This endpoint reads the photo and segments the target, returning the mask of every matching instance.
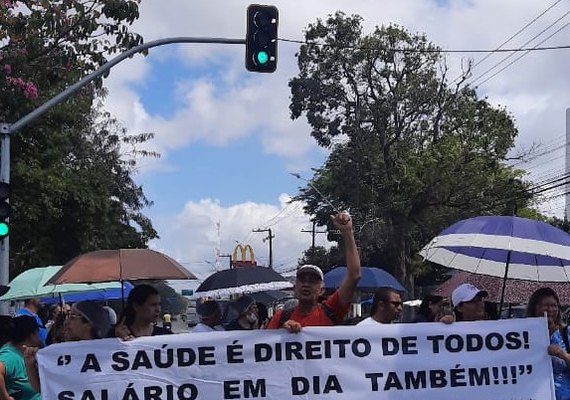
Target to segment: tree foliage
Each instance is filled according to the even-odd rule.
[[[309,264],[314,265],[320,266],[324,274],[335,266],[340,265],[344,265],[343,255],[338,251],[338,247],[333,247],[329,250],[321,246],[315,246],[314,248],[310,248],[304,251],[302,258],[298,262],[299,265]]]
[[[151,223],[141,212],[149,203],[141,188],[132,180],[137,157],[151,154],[138,151],[139,144],[151,138],[152,134],[128,135],[120,123],[102,109],[99,100],[105,94],[101,87],[102,81],[98,80],[23,129],[11,138],[11,199],[12,207],[10,245],[12,274],[36,265],[60,264],[83,252],[101,248],[145,247],[148,240],[157,236]],[[16,1],[4,0],[0,5],[0,122],[13,123],[105,63],[108,57],[142,43],[142,37],[129,30],[129,25],[138,18],[138,0],[33,0]]]
[[[319,145],[331,150],[324,166],[318,169],[311,183],[340,207],[349,209],[356,221],[356,233],[364,264],[381,266],[394,272],[413,294],[414,274],[423,268],[415,256],[420,247],[446,226],[460,219],[480,214],[510,214],[527,203],[531,196],[518,171],[508,167],[504,162],[517,134],[513,119],[505,109],[492,106],[460,81],[454,85],[450,81],[444,57],[426,37],[393,25],[379,28],[367,35],[362,33],[361,18],[338,13],[308,26],[305,33],[307,44],[301,46],[298,56],[299,75],[289,82],[292,98],[290,107],[292,118],[306,117],[312,129],[311,133]],[[325,225],[331,208],[310,185],[301,190],[298,198],[307,201],[306,212],[316,215],[321,225]]]

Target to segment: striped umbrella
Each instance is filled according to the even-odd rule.
[[[425,259],[444,266],[477,274],[494,276],[503,278],[500,303],[502,307],[507,279],[517,279],[541,282],[570,282],[570,234],[543,222],[512,216],[481,216],[458,222],[444,230],[420,251],[420,255]]]

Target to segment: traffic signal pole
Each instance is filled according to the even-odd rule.
[[[206,38],[180,37],[175,37],[156,40],[131,48],[100,67],[76,83],[66,89],[14,123],[0,123],[0,141],[1,147],[0,154],[1,158],[0,163],[0,181],[10,183],[10,137],[55,106],[67,99],[94,80],[103,75],[113,67],[126,59],[151,48],[170,44],[191,43],[216,44],[231,44],[246,45],[246,39]],[[0,285],[7,285],[9,282],[9,235],[0,241]],[[0,304],[0,310],[3,314],[7,314],[8,306],[4,301],[4,304]]]
[[[0,143],[1,147],[0,152],[0,182],[4,182],[9,183],[10,177],[10,138],[8,126],[7,124],[0,124]],[[0,285],[7,285],[9,281],[9,235],[0,240]],[[0,310],[3,315],[8,315],[8,304],[0,304]]]

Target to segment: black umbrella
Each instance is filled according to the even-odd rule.
[[[257,303],[261,303],[266,305],[271,304],[275,302],[291,295],[283,291],[277,290],[269,290],[267,291],[252,293],[250,295]]]
[[[243,267],[237,267],[230,269],[217,272],[208,277],[197,289],[194,294],[194,297],[226,297],[230,295],[261,292],[271,290],[278,290],[290,288],[294,286],[282,276],[270,268],[255,266],[247,266]]]

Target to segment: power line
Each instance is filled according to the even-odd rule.
[[[530,53],[531,52],[530,50],[526,50],[525,52],[518,57],[512,61],[495,73],[478,84],[476,87],[479,87],[512,65],[523,57]],[[567,23],[564,25],[556,31],[546,38],[540,42],[539,42],[537,46],[545,42],[561,31],[567,27],[570,23]],[[564,16],[570,14],[569,10]],[[480,76],[480,77],[476,79],[479,79],[483,76]],[[474,82],[473,80],[472,83]]]
[[[532,155],[532,156],[527,159],[523,161],[523,160],[517,162],[510,165],[512,167],[516,167],[530,162],[545,155],[549,154],[558,150],[562,149],[566,147],[566,143],[563,144],[548,150],[542,151],[540,153]]]
[[[296,214],[301,210],[303,215],[305,213],[302,209],[303,206],[301,202],[297,201],[293,202],[295,203],[294,207],[290,209],[287,213],[283,215],[278,219],[274,221],[270,224],[267,223],[260,225],[266,228],[272,227],[276,225],[286,219]]]
[[[527,47],[503,49],[452,49],[430,48],[423,49],[411,48],[387,48],[386,51],[408,53],[502,53],[536,51],[561,50],[570,49],[570,45],[558,45],[560,46]],[[301,44],[309,46],[314,46],[335,48],[342,49],[369,50],[378,50],[377,48],[364,46],[340,46],[331,44],[305,41],[299,40],[280,38],[279,41],[284,42]]]
[[[264,226],[268,224],[272,221],[278,218],[281,214],[285,213],[286,210],[296,204],[293,204],[296,202],[291,201],[284,207],[279,210],[275,215],[268,219],[265,223],[264,223],[260,225]]]
[[[517,36],[524,31],[549,11],[563,0],[558,0],[553,4],[524,26],[498,46],[495,50],[499,50]],[[475,68],[489,58],[493,53],[489,53],[483,58],[474,64],[471,68]]]

